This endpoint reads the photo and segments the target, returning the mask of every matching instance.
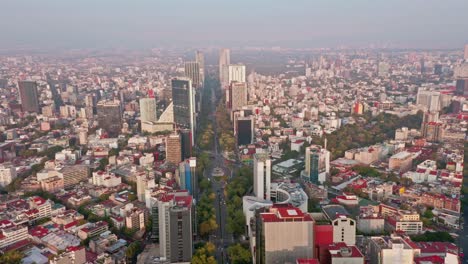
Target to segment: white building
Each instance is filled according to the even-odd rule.
[[[329,205],[321,207],[327,217],[332,222],[333,232],[333,242],[336,243],[343,242],[349,245],[355,245],[356,241],[356,221],[348,217],[349,214],[343,206],[339,205]]]
[[[108,187],[108,188],[117,186],[121,184],[121,177],[115,175],[115,174],[102,171],[97,171],[99,172],[93,172],[92,183],[93,185],[100,186]]]
[[[233,82],[238,82],[245,83],[246,81],[245,73],[246,71],[245,65],[239,64],[232,64],[228,66],[228,81],[230,85]]]
[[[426,107],[428,111],[439,111],[441,110],[440,101],[440,92],[432,90],[428,90],[425,88],[419,88],[418,90],[416,104],[421,105]]]
[[[271,200],[270,190],[271,192],[271,160],[268,155],[269,154],[264,153],[254,154],[254,162],[253,166],[254,170],[254,193],[257,198]]]
[[[157,120],[156,105],[156,99],[154,98],[143,98],[139,100],[140,108],[140,118],[141,122],[156,122]]]
[[[414,255],[414,251],[412,247],[405,241],[399,237],[393,238],[387,241],[380,237],[372,237],[370,245],[370,253],[371,263],[390,264],[396,264],[394,263],[403,264],[413,264]]]
[[[10,164],[5,163],[0,165],[0,186],[3,187],[4,187],[10,184],[16,177],[17,176],[15,167],[11,164]]]
[[[12,222],[9,220],[0,220],[0,249],[2,249],[17,242],[24,240],[29,238],[28,230],[27,226],[17,225],[16,225]]]
[[[228,85],[229,83],[228,78],[229,80],[229,73],[228,66],[230,63],[230,50],[228,49],[221,49],[219,59],[219,78],[222,86],[224,87]]]

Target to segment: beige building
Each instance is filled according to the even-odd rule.
[[[166,162],[168,162],[174,164],[178,164],[182,161],[181,144],[181,139],[179,134],[170,134],[166,139]]]
[[[5,163],[0,165],[0,186],[3,187],[4,187],[11,183],[16,177],[16,170],[14,166],[10,163]]]
[[[314,247],[314,221],[310,215],[302,213],[300,209],[290,206],[273,206],[266,212],[259,215],[260,219],[256,227],[256,246],[255,253],[256,263],[272,263],[270,264],[295,263],[298,258],[310,258],[313,253]]]
[[[414,159],[413,154],[410,153],[405,151],[402,151],[390,157],[389,162],[389,169],[393,171],[401,172],[405,172],[411,169],[412,165],[413,157]]]
[[[50,192],[52,193],[57,192],[63,189],[64,187],[64,183],[63,178],[57,177],[59,176],[54,176],[41,181],[40,182],[42,191]]]
[[[90,170],[88,166],[86,165],[75,165],[71,166],[67,166],[61,169],[60,172],[62,173],[64,182],[64,188],[72,187],[80,182],[88,180],[90,176]]]

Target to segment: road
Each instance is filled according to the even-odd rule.
[[[218,227],[218,231],[211,235],[209,240],[216,245],[216,258],[219,263],[227,263],[227,255],[226,250],[228,246],[234,242],[232,234],[229,233],[226,226],[227,212],[225,199],[223,182],[215,179],[212,174],[215,169],[221,169],[225,175],[231,176],[231,170],[226,166],[225,161],[219,146],[217,126],[215,118],[216,107],[218,104],[219,100],[216,96],[215,88],[218,88],[214,85],[207,84],[212,88],[212,97],[210,101],[212,109],[211,110],[212,115],[210,117],[212,121],[212,125],[214,134],[213,142],[213,147],[210,151],[211,163],[209,167],[205,171],[205,177],[209,178],[212,185],[213,192],[216,194],[214,205]]]

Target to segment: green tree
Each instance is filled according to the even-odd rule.
[[[142,252],[142,246],[140,241],[135,241],[129,245],[126,251],[126,256],[128,260],[132,263],[136,263],[136,259],[138,255],[138,254]]]
[[[208,242],[200,246],[196,249],[194,254],[193,254],[191,263],[194,264],[215,264],[217,263],[213,255],[215,251],[215,246],[212,242]]]
[[[411,236],[411,240],[417,242],[452,242],[452,243],[456,240],[447,232],[431,232],[427,231],[423,234]]]
[[[107,157],[100,159],[99,164],[99,166],[97,168],[98,171],[101,170],[103,171],[109,163],[109,161]]]
[[[252,263],[252,260],[250,250],[246,249],[246,248],[239,244],[236,244],[229,247],[228,246],[227,252],[230,260],[232,264],[247,264]]]
[[[21,264],[24,257],[24,255],[22,252],[15,250],[7,252],[0,256],[0,263],[5,264]]]
[[[431,212],[433,211],[428,209],[424,212],[423,217],[430,219],[432,219],[434,216],[433,212]]]

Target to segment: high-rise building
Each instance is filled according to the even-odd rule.
[[[157,230],[159,239],[160,253],[161,257],[164,257],[172,263],[187,262],[191,262],[193,247],[192,240],[193,242],[192,215],[192,197],[188,195],[178,195],[170,194],[162,198],[158,203],[158,210],[156,210],[157,214],[152,217],[157,216],[159,225]]]
[[[110,137],[117,137],[121,131],[122,125],[122,115],[120,101],[116,100],[103,100],[98,103],[97,106],[98,123],[98,127],[106,131]]]
[[[35,81],[19,81],[18,83],[20,99],[21,101],[22,111],[25,112],[32,112],[39,113],[40,110],[39,105],[39,97],[38,93],[37,84]]]
[[[151,174],[144,171],[143,171],[136,175],[137,189],[137,197],[140,202],[144,202],[146,201],[145,192],[146,194],[146,189],[155,187],[155,183],[154,174]]]
[[[190,158],[183,161],[179,164],[179,185],[181,189],[188,190],[189,193],[195,198],[196,194],[195,190],[197,190],[197,181],[198,183],[196,172],[196,160],[195,156]]]
[[[191,80],[187,78],[181,79],[172,79],[172,84],[173,109],[174,121],[177,129],[189,129],[191,132],[191,142],[193,147],[195,136],[196,119],[195,102],[195,90],[193,89]]]
[[[229,87],[228,91],[229,101],[228,99],[229,104],[228,106],[231,110],[235,111],[236,110],[240,110],[242,107],[247,105],[247,86],[245,82],[232,82]]]
[[[468,96],[468,78],[464,79],[460,79],[462,78],[456,80],[456,94],[459,95],[464,96]]]
[[[154,98],[143,98],[139,100],[140,106],[140,116],[141,122],[156,122],[157,120],[156,103],[156,99]]]
[[[205,76],[205,61],[204,54],[200,51],[196,51],[196,57],[195,55],[196,62],[197,62],[199,66],[200,78],[200,82],[203,87]]]
[[[305,157],[305,177],[309,178],[312,183],[317,185],[321,182],[325,182],[326,174],[330,172],[330,152],[324,148],[317,145],[313,145],[306,148]]]
[[[198,62],[194,61],[188,61],[190,62],[185,62],[184,68],[185,70],[185,76],[190,79],[192,80],[192,84],[194,88],[199,88],[201,87],[200,72],[200,67]]]
[[[192,142],[191,131],[188,129],[182,129],[180,130],[181,144],[181,149],[182,159],[184,160],[190,158],[192,155]]]
[[[175,165],[179,164],[182,160],[181,147],[181,140],[180,135],[175,133],[176,134],[172,134],[167,137],[166,138],[166,161],[171,163]]]
[[[229,79],[228,81],[229,75],[229,71],[228,67],[230,63],[230,50],[228,49],[221,49],[219,59],[219,76],[220,82],[223,87],[226,87],[229,83]]]
[[[258,198],[270,200],[271,198],[270,191],[271,193],[271,160],[268,155],[269,154],[263,153],[258,153],[254,155],[253,165],[254,171],[254,193]]]
[[[252,144],[254,139],[254,116],[250,116],[248,117],[236,117],[236,127],[235,134],[237,138],[237,144],[240,145],[245,145]]]
[[[314,222],[311,216],[302,212],[301,210],[288,204],[283,205],[275,205],[266,212],[261,212],[256,216],[255,233],[256,234],[255,263],[295,263],[298,258],[310,259],[314,257]]]
[[[246,70],[245,65],[241,64],[232,64],[228,66],[228,84],[231,84],[231,82],[240,82],[245,83],[246,81]]]
[[[468,44],[466,44],[464,48],[464,60],[468,62]]]
[[[4,163],[0,165],[0,187],[4,187],[11,183],[16,177],[17,175],[15,167],[10,163]]]
[[[428,90],[428,89],[423,88],[419,88],[418,90],[416,104],[425,106],[426,107],[428,111],[439,111],[441,110],[440,97],[441,95],[439,91]]]

